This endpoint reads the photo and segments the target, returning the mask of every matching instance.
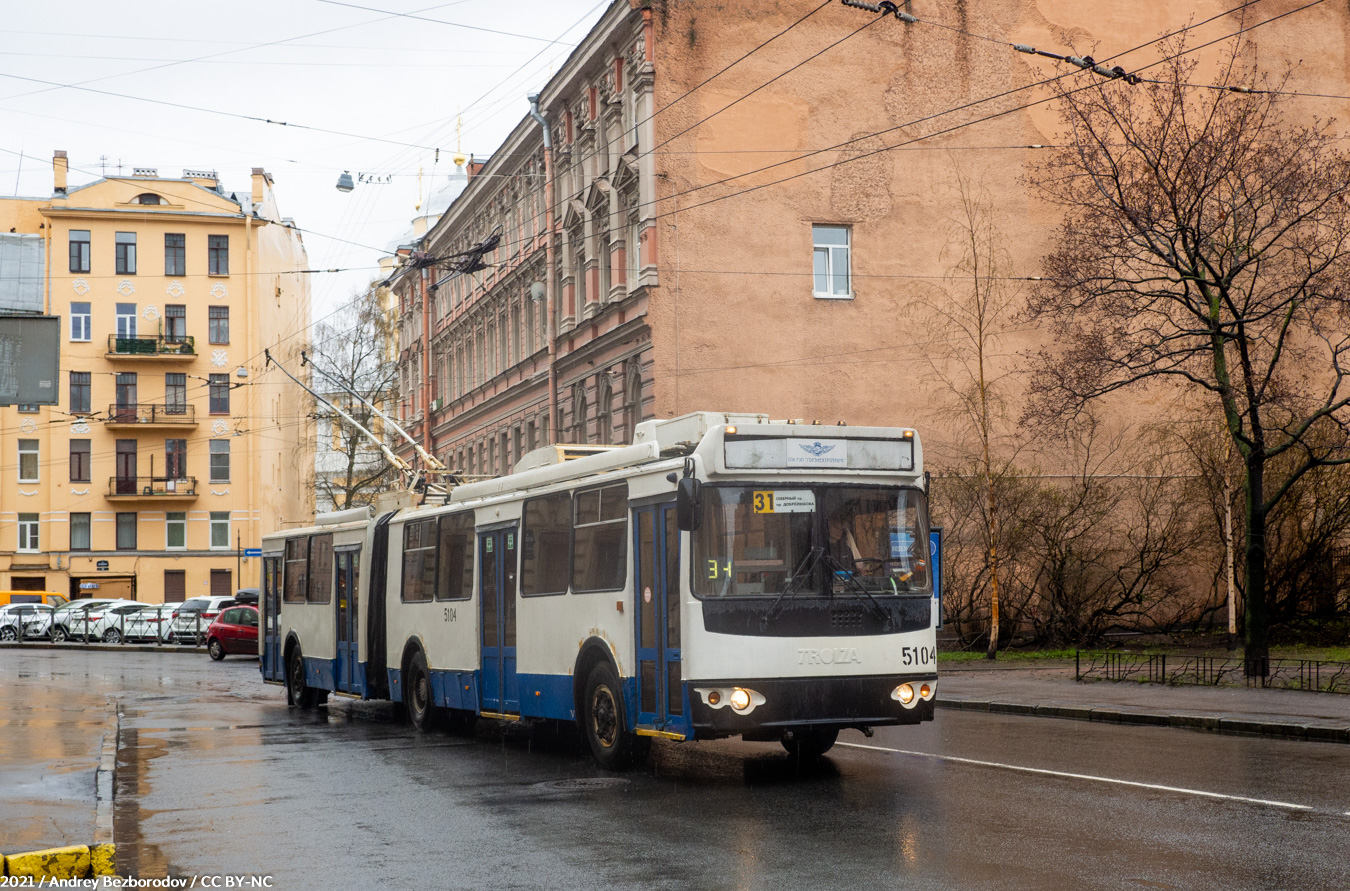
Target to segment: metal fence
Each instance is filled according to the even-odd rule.
[[[213,619],[196,612],[173,618],[172,611],[150,610],[126,613],[94,619],[87,615],[64,618],[54,623],[45,619],[25,618],[22,634],[15,624],[0,626],[0,641],[20,643],[44,642],[124,645],[128,644],[170,646],[181,644],[203,645],[206,641],[206,633]]]
[[[1350,694],[1350,663],[1316,660],[1269,659],[1266,673],[1248,677],[1243,657],[1186,656],[1075,651],[1075,671],[1077,680],[1097,679],[1116,681],[1126,680],[1173,685],[1215,686],[1244,684],[1255,687],[1302,690],[1312,692]]]

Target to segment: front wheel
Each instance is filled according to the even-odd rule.
[[[314,707],[318,699],[317,690],[305,684],[305,676],[303,658],[298,644],[290,652],[287,661],[288,692],[291,704],[301,709],[310,709]]]
[[[583,702],[582,729],[596,762],[604,769],[621,770],[631,767],[640,751],[635,734],[628,728],[618,679],[613,668],[606,662],[601,662],[593,668],[588,678]]]
[[[222,661],[225,657],[225,652],[219,640],[212,637],[208,643],[208,652],[212,661]]]
[[[51,632],[51,640],[56,643],[63,642],[69,639],[70,636],[68,630],[63,626],[55,626]]]
[[[830,750],[837,740],[838,728],[828,729],[807,729],[794,731],[791,736],[782,738],[782,745],[792,757],[802,761],[814,760]]]
[[[18,635],[16,629],[12,626],[8,625],[0,628],[0,641],[14,641],[18,639]]]

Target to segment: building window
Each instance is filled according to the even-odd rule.
[[[165,475],[167,479],[176,480],[185,479],[187,475],[186,462],[187,440],[183,439],[170,439],[165,441]]]
[[[121,550],[135,550],[137,546],[137,514],[133,512],[117,512],[116,517],[116,549]]]
[[[224,276],[229,274],[229,259],[228,236],[222,235],[208,235],[208,274]]]
[[[132,275],[136,273],[136,233],[116,232],[115,237],[115,272],[119,275],[123,274]]]
[[[18,513],[18,539],[17,550],[21,552],[35,552],[39,550],[39,515],[35,513]]]
[[[210,482],[215,483],[230,482],[230,440],[211,440],[209,444]]]
[[[165,414],[179,415],[186,414],[186,373],[166,373],[165,378]]]
[[[116,337],[121,338],[135,338],[137,334],[137,308],[135,303],[116,303]]]
[[[42,405],[34,403],[16,403],[16,409],[18,413],[30,413],[32,414],[39,413]]]
[[[187,335],[186,316],[186,305],[178,305],[166,304],[164,318],[164,334],[167,341],[173,343],[180,343],[185,341]]]
[[[69,409],[72,414],[89,413],[91,409],[91,397],[90,393],[91,379],[91,372],[79,372],[71,371],[69,375]]]
[[[210,306],[209,311],[209,343],[214,344],[229,344],[229,308],[225,306]]]
[[[18,481],[22,483],[34,483],[39,481],[39,452],[38,439],[18,439],[18,450],[19,470]]]
[[[90,273],[90,230],[69,230],[69,271],[73,273]]]
[[[133,203],[144,205],[158,205],[166,203],[157,195],[152,193],[143,193],[135,198]]]
[[[91,304],[87,302],[71,302],[70,307],[70,341],[87,342],[91,340]]]
[[[165,234],[165,276],[180,276],[185,275],[185,234]]]
[[[209,410],[211,414],[229,414],[230,410],[229,378],[227,374],[210,374],[208,382],[209,386]]]
[[[70,482],[91,482],[91,445],[89,439],[71,439],[69,445],[70,449],[69,466]]]
[[[813,240],[813,289],[815,297],[828,298],[851,298],[850,241],[851,232],[847,226],[812,226]]]
[[[91,548],[91,513],[73,513],[69,514],[70,530],[70,541],[69,548],[73,551],[81,550],[86,551]]]
[[[166,512],[166,549],[186,549],[186,512]]]
[[[210,549],[227,549],[230,545],[230,511],[211,511],[210,516]]]

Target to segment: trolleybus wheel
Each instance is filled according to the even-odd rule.
[[[622,770],[632,765],[638,752],[635,735],[628,729],[618,680],[612,667],[606,662],[601,662],[592,669],[587,682],[583,707],[583,732],[597,763],[603,768],[611,770]]]
[[[217,638],[211,638],[208,644],[208,652],[212,661],[222,661],[226,655],[220,642]]]
[[[434,729],[440,722],[442,711],[434,703],[428,668],[424,654],[419,651],[412,656],[405,688],[405,702],[409,717],[415,728],[424,732]]]
[[[308,709],[313,708],[317,701],[317,692],[315,688],[310,687],[305,684],[305,675],[302,654],[298,645],[291,650],[287,663],[287,670],[288,690],[292,704],[301,709]]]
[[[800,760],[812,760],[822,755],[834,746],[838,735],[838,728],[820,729],[796,729],[791,738],[782,738],[782,744],[790,755]]]

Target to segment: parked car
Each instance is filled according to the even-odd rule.
[[[223,610],[207,629],[207,646],[209,654],[214,661],[223,660],[227,654],[235,653],[239,654],[258,655],[258,638],[259,616],[257,608],[252,606],[233,606]]]
[[[162,605],[145,605],[141,610],[127,614],[123,635],[126,641],[167,641],[169,632],[172,614],[178,607],[176,603]]]
[[[38,603],[12,603],[5,606],[0,606],[0,641],[14,641],[33,636],[32,629],[39,625],[43,616],[50,617],[53,607]]]
[[[44,623],[39,619],[40,630],[38,636],[48,637],[54,642],[61,642],[72,638],[77,631],[82,634],[84,625],[89,611],[115,601],[105,599],[89,600],[82,599],[64,605],[54,610],[49,620]]]
[[[208,627],[221,611],[235,604],[233,597],[224,596],[193,597],[178,605],[171,618],[169,640],[180,643],[201,643],[205,641]]]
[[[87,641],[101,641],[105,643],[122,643],[126,619],[146,608],[144,604],[134,601],[120,600],[111,602],[88,612],[87,620],[74,630]]]

